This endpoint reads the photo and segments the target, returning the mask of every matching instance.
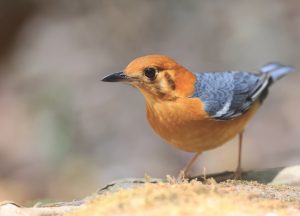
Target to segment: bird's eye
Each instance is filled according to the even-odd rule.
[[[156,76],[157,69],[153,67],[147,67],[149,68],[145,68],[143,71],[145,76],[149,78],[151,81],[155,80]]]

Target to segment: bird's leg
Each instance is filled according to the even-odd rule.
[[[244,130],[240,132],[238,136],[239,136],[239,140],[238,155],[238,163],[235,173],[235,179],[240,179],[241,177],[242,172],[241,165],[242,149],[243,136]]]
[[[201,153],[197,152],[199,153],[196,153],[186,165],[183,170],[183,178],[187,178],[188,177],[188,173],[190,169],[195,161],[199,156]]]

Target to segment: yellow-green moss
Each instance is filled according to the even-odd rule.
[[[294,197],[300,194],[300,191],[292,188],[286,187],[277,188],[272,186],[267,186],[252,182],[231,181],[219,184],[212,182],[205,184],[195,181],[189,182],[178,182],[174,181],[167,183],[159,183],[155,184],[147,183],[140,187],[105,194],[96,196],[90,199],[88,203],[80,208],[68,214],[68,216],[73,216],[120,215],[212,215],[265,215],[268,213],[272,213],[280,215],[300,215],[300,197]]]

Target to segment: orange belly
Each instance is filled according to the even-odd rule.
[[[204,110],[204,107],[200,100],[196,99],[187,98],[185,99],[179,99],[175,101],[171,101],[151,103],[147,102],[147,114],[148,120],[153,129],[165,140],[169,143],[175,145],[176,147],[185,151],[194,152],[200,152],[218,147],[233,138],[244,129],[247,123],[256,111],[260,103],[255,103],[251,109],[243,115],[232,120],[224,121],[217,121],[210,118]]]

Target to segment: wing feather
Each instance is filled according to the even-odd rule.
[[[197,80],[195,86],[195,92],[193,97],[199,97],[203,101],[205,105],[205,109],[212,118],[219,120],[228,120],[233,119],[243,114],[248,111],[253,103],[259,99],[260,95],[267,94],[267,89],[270,78],[269,74],[263,73],[257,74],[253,73],[238,71],[229,71],[225,72],[218,72],[196,73]]]

